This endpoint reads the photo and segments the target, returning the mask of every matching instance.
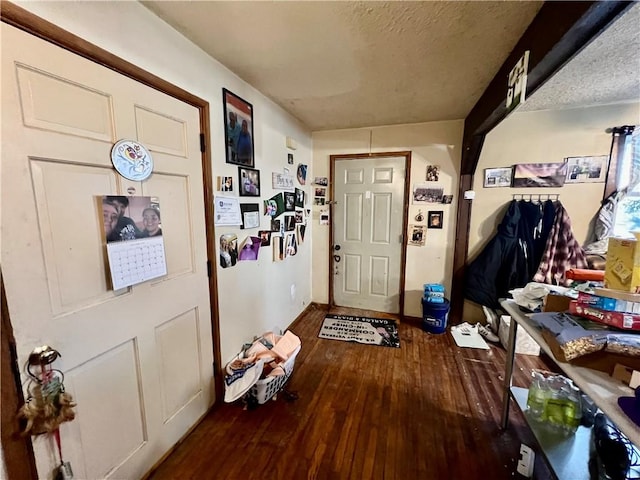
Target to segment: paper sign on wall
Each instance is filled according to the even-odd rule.
[[[527,76],[529,55],[528,49],[518,61],[510,73],[508,79],[506,106],[509,111],[525,101],[527,80]]]
[[[239,201],[238,198],[216,196],[214,202],[214,223],[216,226],[221,225],[241,225],[243,224]]]

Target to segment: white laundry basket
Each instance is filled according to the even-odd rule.
[[[296,357],[302,346],[298,346],[288,359],[284,362],[283,367],[286,375],[268,377],[257,381],[250,390],[250,394],[257,400],[258,404],[264,404],[274,396],[287,382],[293,371]]]

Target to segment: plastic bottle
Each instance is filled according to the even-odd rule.
[[[542,421],[548,394],[548,390],[546,386],[546,378],[540,373],[533,370],[532,375],[533,379],[528,393],[527,404],[528,410],[531,418],[538,421]]]

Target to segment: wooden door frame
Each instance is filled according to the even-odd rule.
[[[224,371],[222,370],[216,268],[216,261],[213,204],[214,195],[213,176],[209,143],[210,136],[210,110],[208,102],[157,76],[61,28],[10,2],[2,1],[0,12],[0,21],[19,29],[154,89],[192,106],[199,110],[201,152],[207,252],[207,267],[209,282],[209,301],[210,305],[214,364],[214,376],[215,404],[222,400]],[[3,429],[2,442],[8,478],[24,478],[24,465],[35,465],[30,438],[25,439],[28,445],[26,450],[30,451],[31,459],[24,459],[25,453],[25,448],[7,440]],[[16,388],[3,388],[1,397],[4,415],[6,406],[21,405],[23,401],[18,367],[17,371]],[[11,349],[11,338],[6,328],[1,328],[2,351]],[[16,366],[11,363],[9,356],[2,355],[1,373],[14,371]],[[2,326],[11,325],[4,295],[2,295]],[[7,460],[14,457],[23,459],[22,470],[16,470],[20,463]]]
[[[335,162],[338,160],[350,160],[373,159],[385,157],[405,157],[405,167],[402,232],[400,271],[399,300],[399,318],[404,319],[405,276],[406,268],[406,256],[407,252],[406,233],[408,226],[408,215],[410,184],[411,160],[411,151],[400,151],[398,152],[364,153],[360,154],[340,154],[330,155],[329,200],[330,198],[329,209],[330,216],[329,229],[328,258],[329,272],[329,294],[328,303],[330,308],[335,306],[333,286],[333,270],[334,266],[333,255],[333,230],[334,208]]]
[[[9,315],[2,273],[0,268],[0,287],[1,321],[0,330],[2,339],[1,346],[0,375],[1,379],[0,390],[1,394],[0,425],[1,444],[4,454],[5,467],[8,478],[19,480],[25,480],[37,478],[37,471],[31,438],[20,435],[21,426],[18,421],[16,413],[24,403],[24,398],[22,388],[15,341]]]

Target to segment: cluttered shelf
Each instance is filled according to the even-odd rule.
[[[572,436],[567,436],[560,433],[551,431],[529,417],[527,410],[528,389],[517,387],[511,387],[511,394],[521,410],[529,427],[533,433],[548,463],[558,479],[587,480],[591,478],[589,470],[589,446],[591,438],[591,429],[580,425]]]
[[[633,422],[618,405],[618,397],[631,397],[635,394],[632,389],[621,382],[600,371],[575,365],[558,360],[551,348],[538,329],[513,300],[502,300],[501,305],[511,316],[515,321],[514,325],[521,326],[540,346],[543,350],[575,384],[579,388],[592,399],[597,406],[636,447],[640,446],[640,427]],[[505,427],[507,419],[505,415],[503,422]]]

